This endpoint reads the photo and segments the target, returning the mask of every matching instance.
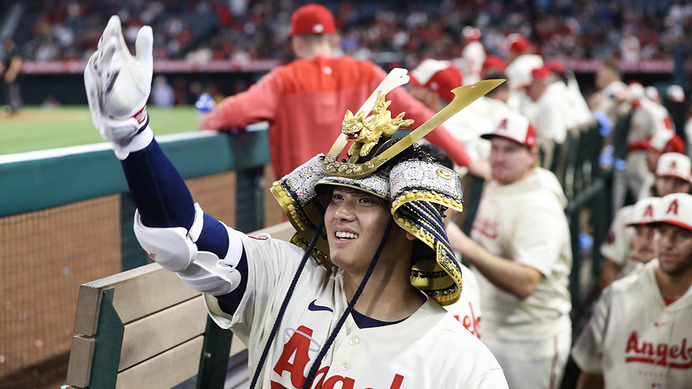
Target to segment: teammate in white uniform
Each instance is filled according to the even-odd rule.
[[[600,253],[604,258],[599,284],[601,291],[615,280],[631,273],[637,266],[639,260],[631,249],[631,243],[635,230],[627,225],[634,216],[634,205],[629,205],[618,210],[609,228],[606,239],[600,248]],[[692,163],[686,155],[673,152],[663,154],[659,157],[655,173],[655,180],[652,196],[661,197],[673,193],[686,193],[690,191],[690,171]]]
[[[479,281],[483,311],[483,339],[501,364],[511,388],[557,388],[560,384],[571,345],[571,303],[568,282],[572,262],[568,224],[564,212],[566,200],[556,177],[548,171],[536,166],[537,154],[534,131],[526,118],[516,115],[505,119],[492,134],[487,134],[492,144],[490,158],[494,179],[486,185],[473,225],[471,240],[453,225],[448,226],[448,234],[453,245],[471,265]]]
[[[410,72],[411,80],[408,89],[412,96],[422,102],[435,113],[447,105],[455,98],[451,90],[462,85],[464,77],[461,71],[449,61],[426,59]],[[490,130],[495,123],[490,122],[486,114],[487,106],[486,97],[484,96],[475,101],[463,110],[454,115],[445,122],[445,127],[454,138],[462,143],[471,157],[475,160],[487,160],[489,152],[489,142],[479,137],[480,135]]]
[[[527,116],[535,127],[537,136],[537,143],[543,154],[541,165],[546,168],[550,169],[553,159],[558,157],[555,152],[564,142],[570,129],[576,126],[575,112],[566,96],[566,86],[554,76],[547,67],[539,67],[531,71],[532,82],[526,87],[526,93],[536,104],[533,116]]]
[[[357,143],[353,158],[345,162],[337,161],[339,153],[317,156],[273,185],[272,189],[297,231],[292,244],[267,237],[251,238],[222,224],[195,205],[184,182],[153,138],[145,106],[151,85],[153,36],[150,26],[142,27],[136,41],[136,57],[131,56],[123,38],[118,17],[113,16],[85,70],[85,83],[93,122],[119,158],[139,212],[135,216],[135,232],[141,245],[162,267],[175,272],[187,284],[205,294],[211,316],[220,325],[234,331],[248,347],[252,387],[276,388],[507,388],[500,366],[486,347],[439,305],[453,303],[461,293],[461,274],[445,234],[441,211],[447,207],[461,208],[459,178],[454,171],[429,161],[426,154],[389,138],[376,143]],[[397,150],[383,166],[361,173],[371,166],[360,162],[387,150]],[[405,125],[390,118],[383,98],[374,104],[382,109],[383,125]],[[349,124],[364,126],[366,118]]]
[[[526,94],[524,90],[532,81],[531,71],[536,68],[543,66],[543,59],[540,55],[532,53],[531,41],[516,33],[512,33],[506,37],[504,44],[506,47],[505,57],[507,65],[505,71],[510,92],[508,103],[510,107],[528,117],[533,117],[535,108],[535,104]]]
[[[657,231],[655,250],[658,257],[645,265],[641,271],[614,282],[605,290],[595,306],[592,317],[575,344],[572,354],[575,361],[582,371],[577,385],[577,389],[620,388],[643,389],[671,389],[688,388],[692,382],[692,333],[689,328],[692,321],[692,195],[678,193],[663,197],[655,210],[654,227]]]

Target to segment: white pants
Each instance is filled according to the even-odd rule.
[[[569,356],[571,345],[571,330],[545,340],[535,341],[509,342],[495,341],[491,344],[485,343],[493,353],[503,369],[510,389],[559,389],[564,374],[565,366]],[[539,350],[544,350],[544,352],[533,353]]]

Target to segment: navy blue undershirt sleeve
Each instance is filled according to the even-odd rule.
[[[123,170],[135,204],[139,211],[144,225],[151,227],[183,227],[189,230],[194,221],[195,211],[193,199],[184,181],[174,166],[154,139],[151,144],[142,150],[130,153],[126,159],[121,162]],[[225,226],[215,218],[204,214],[204,225],[200,236],[196,243],[199,250],[212,252],[220,258],[224,258],[228,251],[229,239]]]
[[[241,284],[233,291],[225,295],[217,296],[217,300],[220,308],[227,314],[233,315],[238,307],[247,287],[247,283],[248,265],[245,251],[244,249],[241,258],[236,268],[241,274]]]

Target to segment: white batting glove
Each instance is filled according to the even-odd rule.
[[[112,16],[99,41],[97,50],[91,57],[86,67],[84,77],[89,106],[94,125],[100,132],[102,137],[111,143],[118,158],[125,159],[129,153],[143,149],[153,140],[153,133],[148,125],[148,115],[146,111],[146,103],[150,94],[153,68],[153,33],[151,27],[143,26],[139,31],[135,42],[136,54],[132,56],[122,35],[120,20],[118,16]]]

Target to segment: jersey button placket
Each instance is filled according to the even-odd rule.
[[[356,346],[360,343],[360,339],[356,336],[354,336],[349,340],[349,344],[352,346]]]
[[[348,362],[344,362],[342,365],[342,369],[343,371],[347,371],[351,368],[351,364]]]

